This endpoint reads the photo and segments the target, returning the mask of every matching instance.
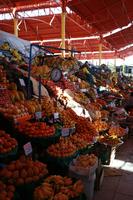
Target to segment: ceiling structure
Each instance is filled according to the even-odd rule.
[[[133,5],[132,0],[69,0],[67,6],[70,9],[67,9],[68,12],[66,16],[66,48],[72,47],[73,48],[84,53],[83,57],[87,59],[91,57],[97,58],[99,49],[99,43],[102,43],[103,58],[111,58],[116,56],[122,58],[133,54],[133,47],[129,45],[133,45]],[[60,47],[61,43],[61,7],[61,0],[20,0],[0,0],[0,18],[4,17],[3,20],[0,20],[0,24],[1,30],[6,31],[10,33],[14,32],[13,26],[14,26],[13,18],[14,16],[18,18],[18,23],[19,37],[28,40],[36,42],[41,42],[41,44],[53,46]],[[10,13],[7,18],[5,17],[7,13]],[[129,48],[125,48],[126,45]]]

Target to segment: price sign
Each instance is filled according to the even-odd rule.
[[[69,128],[62,128],[62,133],[61,131],[62,137],[66,137],[69,136]]]
[[[24,80],[20,78],[19,80],[21,85],[21,86],[25,86],[25,84]]]
[[[41,112],[36,112],[35,115],[36,119],[38,120],[42,118],[42,112],[40,111]]]
[[[57,113],[54,113],[54,119],[59,119],[59,113],[55,112]]]
[[[83,92],[87,92],[89,90],[85,89],[82,89],[79,91]]]
[[[32,152],[32,146],[30,142],[26,143],[23,147],[24,151],[26,156],[30,155]]]

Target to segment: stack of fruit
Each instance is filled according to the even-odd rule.
[[[4,184],[1,180],[0,182],[0,200],[13,200],[14,196],[15,188],[12,184],[7,184],[9,185]]]
[[[20,133],[32,138],[47,137],[53,136],[55,134],[55,130],[54,126],[48,126],[46,123],[42,122],[35,122],[33,123],[29,122],[25,122],[20,124],[17,126],[17,128],[19,132]]]
[[[71,135],[68,139],[75,145],[78,150],[81,150],[87,148],[88,144],[89,143],[82,138],[77,135],[79,134],[73,134],[75,135]]]
[[[0,89],[0,107],[2,107],[6,104],[7,106],[7,104],[11,104],[11,99],[10,98],[9,91],[6,89]]]
[[[5,104],[5,106],[0,108],[0,112],[8,119],[14,120],[19,118],[22,117],[29,115],[28,112],[27,108],[22,104],[18,102],[19,103],[14,104],[16,105],[10,104]]]
[[[44,164],[38,161],[33,161],[29,158],[27,158],[23,156],[21,156],[19,160],[13,161],[8,165],[0,171],[0,174],[1,180],[6,180],[8,183],[13,184],[17,186],[18,185],[28,184],[33,182],[37,182],[38,181],[46,175],[48,174],[47,166]]]
[[[117,136],[112,136],[106,135],[104,136],[100,136],[98,140],[99,142],[110,146],[116,146],[123,143],[122,142]]]
[[[107,123],[105,121],[97,120],[95,122],[94,120],[94,125],[98,133],[99,132],[104,131],[108,129],[109,128]]]
[[[41,104],[42,102],[42,108],[44,111],[47,117],[48,116],[49,117],[50,116],[56,112],[56,109],[54,105],[54,101],[49,97],[45,97],[45,98],[46,99],[42,100]]]
[[[34,99],[32,100],[27,100],[23,102],[21,102],[27,109],[30,114],[34,114],[34,113],[42,110],[41,104],[40,104],[38,100]]]
[[[64,129],[65,128],[68,128],[75,127],[75,122],[73,118],[71,117],[73,116],[68,115],[68,110],[66,113],[66,110],[63,110],[60,115],[60,118],[63,124]]]
[[[77,121],[76,128],[76,132],[78,133],[79,137],[83,138],[83,139],[89,143],[92,143],[95,136],[96,137],[98,134],[93,123],[88,121],[86,118],[80,117],[79,117]]]
[[[6,72],[4,70],[2,65],[0,65],[0,89],[7,89],[8,83],[6,76]]]
[[[34,200],[69,200],[69,199],[79,197],[83,191],[83,183],[79,180],[74,183],[72,179],[67,177],[63,177],[58,175],[52,175],[54,176],[49,176],[49,177],[45,179],[41,186],[37,187],[34,192]]]
[[[93,154],[88,155],[90,154],[85,154],[87,155],[82,155],[76,158],[73,163],[75,166],[77,170],[82,168],[86,169],[87,167],[88,169],[96,164],[97,160],[97,157]]]
[[[126,133],[125,129],[119,126],[111,126],[108,132],[109,135],[112,136],[123,137]]]
[[[54,144],[52,144],[52,145],[48,147],[47,151],[50,156],[60,158],[70,157],[74,155],[75,154],[77,149],[76,148],[76,147],[71,141],[66,138],[67,139],[61,139],[58,143]]]
[[[4,131],[0,131],[0,157],[6,154],[9,154],[10,153],[17,148],[18,143],[17,142],[13,137],[12,139],[8,133],[7,135]]]

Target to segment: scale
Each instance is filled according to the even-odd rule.
[[[51,74],[51,78],[54,82],[58,82],[62,77],[62,71],[57,67],[56,67],[52,69]]]

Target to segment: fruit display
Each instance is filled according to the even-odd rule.
[[[68,139],[75,145],[78,150],[84,149],[90,144],[82,138],[78,136],[80,135],[77,134],[73,134],[75,135],[71,135]]]
[[[48,91],[50,95],[51,96],[56,97],[57,95],[57,87],[55,83],[51,80],[43,79],[41,79],[42,84],[45,86]]]
[[[87,105],[88,103],[88,99],[84,94],[80,92],[76,92],[74,95],[74,100],[78,103],[82,105]]]
[[[81,117],[79,117],[77,121],[76,127],[77,133],[82,134],[90,134],[88,135],[96,136],[97,134],[96,128],[94,124],[86,119],[87,118]]]
[[[10,135],[5,133],[5,131],[0,130],[0,157],[2,153],[2,155],[9,153],[16,148],[18,144],[16,140],[16,139],[10,137]]]
[[[0,65],[0,89],[7,89],[8,85],[8,81],[6,77],[6,71],[4,70],[2,65]]]
[[[85,82],[87,81],[82,80],[79,84],[80,89],[90,89],[90,87],[89,83]]]
[[[121,137],[125,135],[126,133],[125,129],[119,126],[111,126],[108,132],[108,133],[110,136],[114,136]]]
[[[106,119],[104,118],[108,119],[109,116],[109,112],[106,110],[101,110],[101,119]]]
[[[13,103],[20,101],[18,102],[25,100],[25,98],[23,92],[15,90],[10,90],[9,92],[12,103],[15,104]]]
[[[48,147],[47,152],[50,156],[54,157],[61,158],[69,157],[75,154],[77,149],[76,148],[76,147],[72,142],[67,139],[63,139],[63,140],[61,139],[58,143],[54,144],[52,144],[52,145]]]
[[[94,125],[98,133],[99,132],[104,131],[108,129],[109,127],[107,123],[107,122],[99,120],[95,120],[97,121],[94,121]]]
[[[45,112],[46,116],[50,116],[56,112],[56,107],[55,109],[54,101],[49,97],[45,97],[44,101],[43,99],[41,103],[43,111]]]
[[[0,113],[1,113],[6,117],[4,118],[10,119],[17,120],[17,118],[21,118],[20,117],[29,115],[27,108],[22,104],[18,102],[19,103],[11,104],[6,104],[2,107],[0,107]]]
[[[67,114],[69,113],[65,111],[67,110],[63,110],[60,114],[60,118],[63,124],[64,129],[65,128],[68,128],[75,127],[75,123],[76,124],[73,118],[69,115]]]
[[[76,158],[73,162],[73,165],[77,168],[75,169],[86,168],[84,169],[88,168],[88,169],[96,164],[97,160],[97,157],[93,154],[84,154],[86,155],[81,155]]]
[[[41,105],[37,99],[36,100],[34,99],[30,99],[32,100],[27,100],[22,102],[22,104],[23,104],[26,109],[27,107],[27,109],[30,114],[34,114],[34,113],[42,110],[42,109]]]
[[[40,138],[38,137],[49,137],[54,135],[55,134],[55,130],[54,126],[49,126],[44,122],[35,122],[33,123],[29,122],[25,122],[20,124],[16,127],[18,129],[19,133],[20,133],[32,138],[36,137]]]
[[[16,186],[19,185],[27,184],[38,181],[39,180],[44,177],[44,176],[48,174],[48,172],[46,164],[44,164],[38,161],[33,161],[29,158],[24,157],[26,156],[22,156],[18,159],[19,160],[13,161],[8,165],[1,170],[0,173],[1,180],[6,180],[6,182],[16,185]]]
[[[83,191],[83,183],[79,180],[75,182],[70,178],[68,177],[64,177],[57,175],[52,175],[45,179],[41,186],[37,187],[34,192],[34,200],[69,200],[69,199],[78,197]]]
[[[103,136],[100,136],[98,140],[100,143],[103,143],[110,146],[116,146],[123,143],[122,142],[117,136],[112,136],[107,135]]]
[[[96,100],[97,103],[103,106],[106,106],[106,101],[102,99],[98,98]]]
[[[11,99],[10,98],[9,91],[6,89],[0,89],[0,107],[2,107],[6,104],[11,104]]]
[[[13,200],[14,196],[15,188],[12,184],[7,184],[9,185],[4,184],[1,180],[0,182],[0,200]]]
[[[43,78],[47,78],[47,81],[50,77],[50,68],[46,65],[42,65],[44,66],[33,66],[31,72],[32,76],[35,77],[41,76]]]

